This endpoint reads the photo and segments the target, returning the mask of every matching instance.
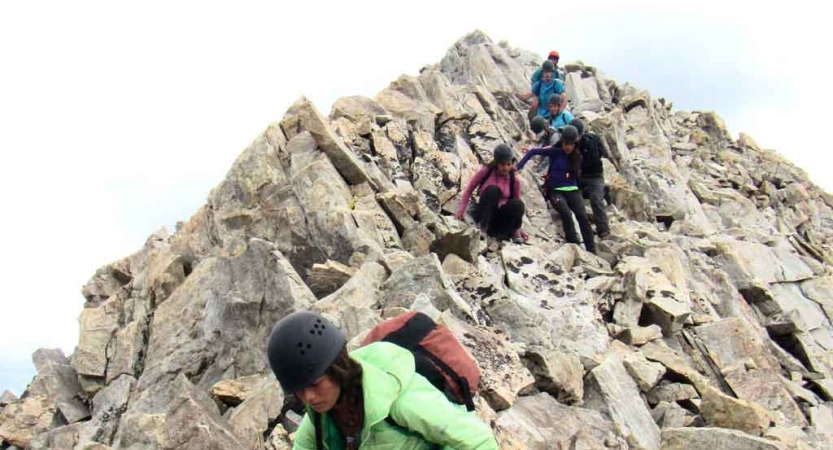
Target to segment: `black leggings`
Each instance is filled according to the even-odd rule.
[[[502,239],[508,239],[512,237],[517,230],[521,227],[525,208],[524,203],[519,199],[510,199],[502,206],[498,206],[503,194],[501,190],[496,186],[489,186],[480,195],[479,201],[475,208],[473,216],[480,226],[486,229],[489,235]]]
[[[584,202],[581,191],[577,190],[573,191],[564,191],[552,190],[550,194],[549,199],[561,218],[562,224],[567,242],[577,244],[580,242],[574,226],[573,215],[574,213],[579,225],[586,250],[591,252],[595,251],[593,231],[586,213]]]

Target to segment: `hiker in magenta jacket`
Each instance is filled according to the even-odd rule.
[[[473,216],[479,227],[484,233],[502,240],[512,239],[516,243],[525,242],[529,237],[520,230],[525,210],[524,203],[520,200],[521,188],[520,181],[515,175],[513,165],[515,158],[511,148],[504,144],[500,144],[494,148],[493,160],[490,164],[483,167],[472,177],[464,191],[455,217],[463,221],[472,194],[475,189],[479,189],[479,201],[474,209]]]
[[[294,438],[293,450],[434,450],[440,448],[447,450],[498,450],[498,445],[489,427],[473,412],[468,412],[464,406],[451,403],[443,393],[416,371],[414,355],[408,350],[388,342],[377,342],[347,353],[345,333],[319,314],[309,311],[298,311],[280,320],[272,330],[267,347],[269,363],[285,393],[292,393],[305,404],[306,412]]]

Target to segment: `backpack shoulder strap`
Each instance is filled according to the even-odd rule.
[[[509,180],[510,185],[509,190],[510,188],[509,198],[510,200],[514,198],[515,192],[515,171],[514,169],[510,171],[510,175]]]
[[[315,433],[316,446],[316,450],[325,450],[323,443],[322,415],[316,412],[312,414],[314,414],[313,421]]]
[[[388,334],[383,340],[397,345],[404,348],[411,350],[417,345],[436,327],[436,323],[427,315],[417,311],[401,328]]]
[[[494,170],[494,167],[490,166],[488,166],[488,170],[484,176],[480,181],[478,185],[478,193],[482,187],[482,186],[489,178],[492,174]]]

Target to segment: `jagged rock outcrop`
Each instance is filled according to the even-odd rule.
[[[544,164],[520,174],[530,244],[497,243],[452,217],[466,183],[499,142],[518,149],[531,143],[525,104],[514,95],[529,89],[529,77],[541,62],[537,56],[474,32],[455,43],[437,65],[424,67],[416,76],[403,75],[372,98],[353,96],[338,100],[327,117],[303,96],[244,150],[198,211],[172,234],[160,229],[136,253],[98,269],[81,291],[87,301],[79,319],[81,335],[73,356],[42,349],[33,356],[39,373],[21,396],[0,396],[0,446],[26,448],[165,450],[190,448],[287,449],[300,419],[301,405],[274,383],[263,351],[273,322],[298,309],[316,309],[346,329],[352,349],[379,320],[416,308],[449,326],[483,370],[477,413],[491,424],[504,449],[825,449],[833,447],[833,198],[810,182],[804,172],[744,134],[734,141],[716,113],[679,111],[644,90],[606,78],[600,69],[578,62],[565,65],[570,108],[604,143],[614,162],[605,166],[612,234],[598,242],[597,256],[563,240],[561,223],[536,189]]]

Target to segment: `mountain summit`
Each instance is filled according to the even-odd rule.
[[[264,351],[272,324],[293,311],[308,308],[325,314],[346,331],[351,349],[378,322],[408,310],[420,310],[451,329],[483,371],[476,407],[504,449],[832,449],[833,445],[833,198],[810,182],[805,172],[744,134],[734,140],[716,113],[677,111],[647,91],[606,78],[600,69],[578,62],[563,65],[569,110],[600,138],[615,164],[604,162],[612,233],[596,243],[596,255],[564,241],[560,220],[539,193],[544,164],[519,173],[526,212],[522,229],[531,236],[527,245],[484,239],[476,226],[454,219],[463,188],[500,143],[508,144],[518,157],[532,142],[526,104],[516,96],[530,90],[530,78],[542,59],[475,31],[454,44],[438,64],[423,68],[417,76],[401,76],[372,98],[355,96],[338,99],[327,117],[303,96],[246,148],[201,208],[172,234],[163,229],[151,235],[140,251],[98,269],[82,290],[85,300],[77,349],[69,358],[58,350],[40,349],[33,356],[38,373],[19,400],[8,391],[0,397],[0,444],[2,448],[101,450],[288,449],[304,408],[275,382]]]

